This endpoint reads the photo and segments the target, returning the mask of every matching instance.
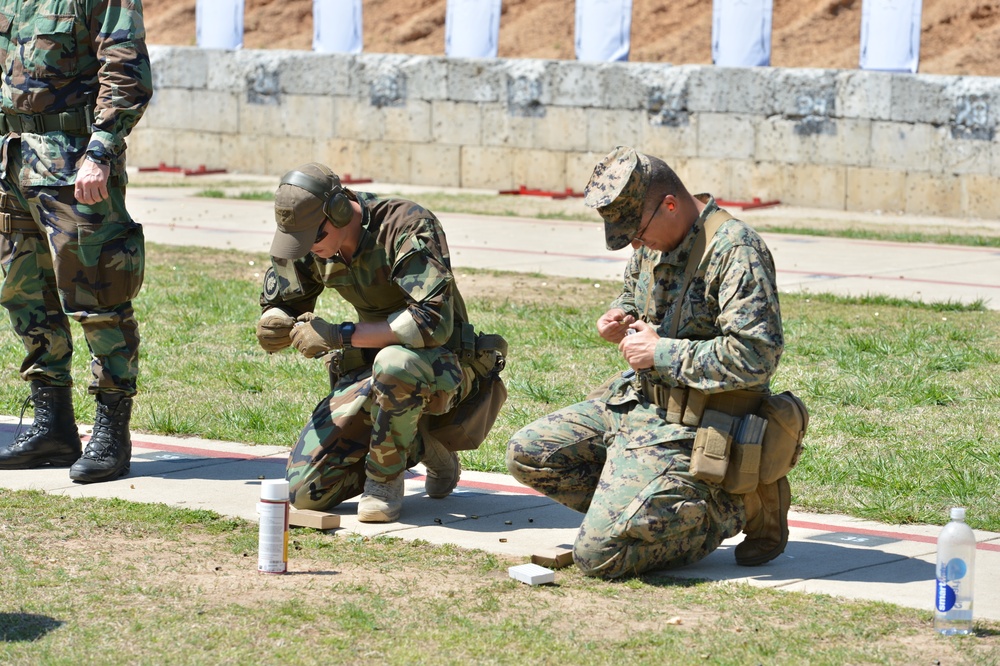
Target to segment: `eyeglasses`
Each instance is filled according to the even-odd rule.
[[[663,199],[661,199],[660,203],[654,210],[644,225],[640,229],[632,239],[632,242],[639,242],[640,244],[644,244],[643,236],[654,219],[663,203]]]
[[[317,234],[313,244],[314,245],[318,244],[324,240],[329,233],[326,231],[327,221],[325,218],[321,224],[317,232]]]

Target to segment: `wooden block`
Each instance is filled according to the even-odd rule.
[[[338,528],[340,527],[340,515],[312,510],[300,510],[292,508],[289,515],[289,524],[292,526],[300,526],[323,530]]]
[[[556,569],[567,567],[573,564],[573,553],[572,548],[562,547],[556,547],[538,551],[532,555],[531,559],[532,563],[545,567]]]
[[[529,585],[540,585],[553,583],[555,579],[555,572],[550,569],[534,564],[526,564],[509,567],[508,572],[510,577],[520,581]]]

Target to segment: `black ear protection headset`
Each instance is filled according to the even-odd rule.
[[[327,189],[327,185],[319,179],[297,170],[293,170],[286,173],[282,178],[279,185],[289,184],[303,189],[323,200],[323,213],[335,227],[340,228],[347,226],[353,217],[354,210],[348,197],[336,176],[332,176],[333,184],[331,189]]]

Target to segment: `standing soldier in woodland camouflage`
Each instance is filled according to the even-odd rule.
[[[701,480],[692,473],[692,447],[710,409],[741,417],[756,411],[767,394],[784,345],[773,259],[758,233],[720,209],[710,195],[692,196],[664,161],[620,146],[597,165],[586,189],[584,202],[603,216],[608,249],[617,250],[630,244],[634,248],[621,294],[596,324],[601,337],[617,346],[630,368],[597,395],[535,421],[516,433],[508,445],[507,468],[519,480],[585,515],[574,546],[574,561],[586,574],[611,578],[696,562],[742,530],[748,536],[735,550],[737,563],[756,566],[777,557],[787,544],[790,491],[786,477],[741,495],[731,494],[720,485]],[[705,234],[706,225],[719,231]]]
[[[276,231],[271,248],[272,265],[265,275],[256,337],[268,353],[291,346],[308,358],[325,357],[331,374],[331,393],[319,402],[288,458],[287,469],[292,504],[299,509],[326,510],[361,493],[356,515],[362,522],[392,522],[399,518],[403,502],[405,470],[422,461],[427,469],[426,492],[431,498],[446,498],[459,482],[460,466],[455,449],[475,448],[483,441],[506,395],[500,376],[507,345],[500,336],[475,334],[454,279],[443,228],[431,212],[412,202],[343,189],[339,177],[323,164],[310,163],[284,174],[275,196]],[[313,314],[317,298],[329,286],[355,309],[358,321],[332,324]]]
[[[81,483],[110,480],[129,472],[131,452],[129,425],[138,369],[139,334],[132,303],[143,281],[144,253],[143,231],[125,210],[125,140],[151,99],[152,85],[140,0],[0,0],[0,53],[2,57],[2,157],[0,161],[2,224],[0,252],[4,279],[0,298],[27,353],[19,372],[29,382],[36,415],[32,427],[0,450],[0,469],[22,469],[45,465],[70,466],[70,478]],[[91,356],[90,393],[96,396],[97,408],[93,433],[82,455],[72,402],[70,317],[81,324]]]

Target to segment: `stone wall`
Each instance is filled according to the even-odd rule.
[[[784,69],[536,60],[475,60],[391,54],[338,55],[296,51],[221,51],[155,46],[151,47],[156,91],[152,104],[130,139],[130,166],[175,165],[277,175],[305,161],[323,161],[340,173],[387,182],[492,189],[532,188],[581,191],[596,161],[617,144],[629,145],[666,159],[692,189],[729,199],[778,199],[788,204],[851,210],[900,210],[914,214],[1000,218],[1000,153],[996,131],[1000,101],[1000,78],[896,74],[855,70]]]

